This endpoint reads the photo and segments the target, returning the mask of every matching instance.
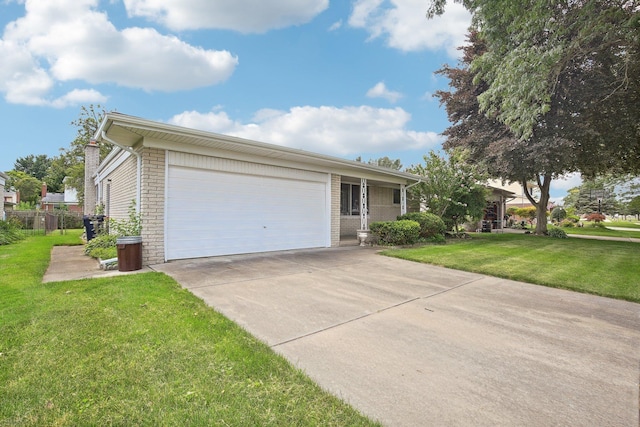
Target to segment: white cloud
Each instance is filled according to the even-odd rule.
[[[173,30],[202,29],[224,29],[237,31],[243,33],[261,33],[269,30],[307,23],[328,7],[329,0],[239,0],[223,1],[201,0],[124,0],[125,7],[131,16],[143,17],[162,24]]]
[[[107,97],[95,90],[91,89],[87,89],[83,90],[79,89],[75,89],[52,102],[51,105],[57,108],[63,108],[71,106],[76,106],[88,103],[98,104],[102,104],[107,101]]]
[[[404,96],[400,92],[394,91],[389,90],[383,82],[378,82],[376,85],[367,91],[366,96],[372,98],[383,98],[391,103],[395,103]]]
[[[402,150],[428,150],[442,143],[442,138],[434,132],[419,132],[406,129],[412,115],[401,108],[387,109],[374,108],[369,106],[347,107],[340,108],[329,106],[314,107],[308,106],[299,106],[286,111],[267,109],[258,111],[254,117],[254,122],[246,124],[232,119],[223,111],[215,111],[204,113],[193,111],[186,111],[171,118],[169,122],[177,125],[255,140],[274,144],[337,156],[346,156],[364,153],[380,153]]]
[[[328,31],[335,31],[341,28],[343,24],[342,20],[340,20],[336,22],[329,27]]]
[[[471,16],[462,5],[455,3],[448,4],[443,15],[432,19],[426,19],[428,3],[423,0],[392,0],[390,8],[381,0],[357,0],[349,20],[349,25],[355,28],[362,28],[369,32],[371,40],[383,36],[389,46],[404,51],[415,51],[428,50],[435,51],[443,49],[453,58],[459,57],[460,53],[456,48],[464,44],[467,30],[471,22]]]
[[[126,28],[120,31],[109,21],[106,14],[96,10],[99,0],[50,0],[46,1],[26,0],[25,5],[26,15],[8,24],[0,42],[0,92],[4,92],[8,102],[31,105],[52,105],[58,107],[71,104],[79,100],[105,99],[98,92],[74,91],[56,100],[50,100],[50,94],[57,82],[71,82],[78,80],[93,84],[112,83],[122,86],[147,90],[175,91],[212,85],[225,80],[232,74],[238,62],[237,58],[226,51],[207,50],[190,45],[172,36],[165,36],[150,28]]]
[[[581,185],[582,181],[581,174],[576,172],[577,173],[571,173],[559,178],[552,180],[550,187],[550,191],[563,191],[565,192],[573,188]]]

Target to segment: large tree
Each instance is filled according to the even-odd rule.
[[[463,57],[459,68],[446,66],[438,72],[449,78],[452,91],[437,91],[437,95],[446,108],[449,119],[452,125],[443,132],[447,137],[444,147],[448,150],[459,148],[468,151],[467,161],[479,165],[492,177],[521,184],[530,203],[536,208],[538,215],[536,234],[544,234],[547,230],[547,214],[551,180],[576,168],[571,155],[572,147],[555,134],[551,125],[540,126],[535,135],[523,140],[514,135],[509,128],[495,117],[484,114],[480,108],[478,97],[486,91],[488,86],[470,67],[474,59],[486,53],[486,45],[478,32],[471,32],[469,36],[469,44],[463,48]],[[536,196],[530,189],[535,187],[540,190]],[[535,186],[528,185],[533,181]]]
[[[481,34],[487,48],[486,54],[475,57],[471,66],[477,78],[488,85],[478,97],[481,111],[505,123],[518,139],[527,140],[538,132],[540,127],[555,126],[554,133],[573,144],[575,160],[583,173],[593,175],[604,171],[625,172],[640,170],[640,81],[637,77],[640,73],[640,0],[528,0],[516,2],[509,0],[460,0],[472,14],[474,26]],[[428,15],[441,14],[447,0],[432,0]]]
[[[34,205],[40,201],[42,184],[40,180],[22,171],[11,170],[6,173],[9,178],[6,184],[8,188],[12,188],[20,194],[20,200]]]
[[[471,46],[467,46],[461,69],[445,67],[442,72],[449,77],[453,88],[464,93],[441,92],[441,101],[446,104],[449,116],[454,125],[448,130],[452,146],[476,145],[476,156],[486,155],[492,175],[512,181],[533,180],[541,190],[541,198],[535,201],[530,193],[526,196],[538,209],[538,233],[546,232],[546,211],[551,180],[567,172],[578,171],[589,177],[605,172],[621,173],[640,171],[640,82],[636,77],[640,71],[640,1],[566,0],[531,0],[519,2],[508,0],[461,0],[472,13],[476,32]],[[442,12],[446,0],[432,0],[429,12],[431,16]]]
[[[51,164],[52,160],[46,154],[36,155],[31,154],[27,156],[18,158],[14,163],[14,170],[16,171],[23,172],[35,178],[40,181],[42,181],[46,175],[47,171]]]
[[[70,123],[77,128],[77,133],[75,138],[70,144],[69,148],[62,150],[60,163],[66,164],[66,171],[68,178],[67,184],[77,189],[79,201],[83,202],[84,198],[84,151],[86,146],[94,136],[106,112],[100,105],[91,105],[87,106],[82,106],[78,118]],[[103,160],[112,148],[112,145],[103,141],[99,142],[100,148],[100,160]]]

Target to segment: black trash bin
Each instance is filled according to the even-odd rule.
[[[83,218],[83,224],[85,229],[87,242],[91,240],[102,230],[104,225],[105,215],[84,215]]]
[[[123,237],[118,237],[116,240],[117,247],[118,269],[120,271],[134,271],[142,268],[142,248],[141,246],[142,240],[141,236],[127,236]]]
[[[86,235],[86,240],[88,241],[92,240],[95,236],[95,232],[92,221],[90,216],[85,215],[84,217],[83,215],[83,224],[85,229]]]

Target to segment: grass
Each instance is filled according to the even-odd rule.
[[[636,243],[577,239],[555,239],[547,237],[519,234],[483,234],[477,233],[470,240],[451,241],[445,245],[437,245],[415,248],[383,251],[385,255],[457,269],[553,287],[567,289],[636,302],[640,302],[640,244]]]
[[[42,284],[41,279],[48,265],[52,245],[79,243],[79,231],[63,235],[30,237],[21,242],[0,248],[0,426],[148,425],[153,426],[196,425],[208,426],[221,425],[376,425],[344,402],[322,390],[300,371],[238,326],[210,308],[166,275],[152,273]]]

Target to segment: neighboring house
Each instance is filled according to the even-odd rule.
[[[9,177],[5,174],[2,172],[0,172],[0,200],[2,200],[3,201],[0,214],[0,219],[4,221],[6,219],[5,202],[4,204],[5,198],[5,189],[6,181],[7,181]]]
[[[503,230],[506,226],[506,212],[510,203],[517,197],[515,193],[507,189],[490,185],[484,186],[489,190],[489,194],[487,197],[487,206],[486,204],[484,215],[479,227],[482,231]]]
[[[47,211],[64,208],[72,212],[82,212],[82,208],[79,204],[77,194],[77,190],[65,184],[65,189],[64,193],[49,193],[47,190],[47,184],[43,182],[42,188],[40,205],[42,210]]]
[[[111,142],[117,147],[98,166],[98,146],[94,140],[86,148],[85,214],[95,213],[95,206],[101,205],[108,217],[126,219],[129,206],[135,201],[142,215],[143,261],[145,265],[177,259],[307,248],[339,246],[341,238],[355,241],[358,229],[368,230],[369,222],[394,219],[406,210],[406,188],[420,179],[415,175],[362,163],[244,139],[180,127],[116,113],[107,113],[95,136],[95,140]]]

